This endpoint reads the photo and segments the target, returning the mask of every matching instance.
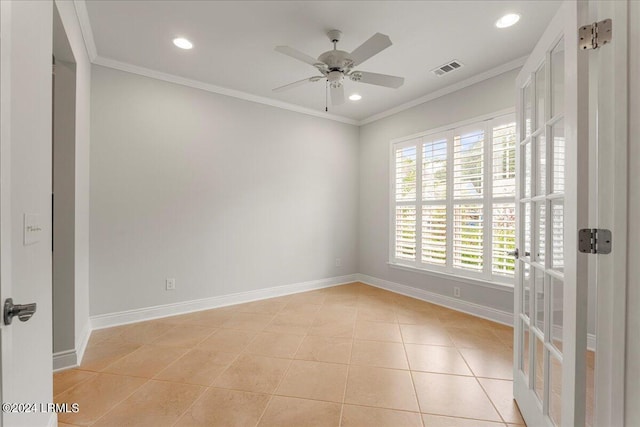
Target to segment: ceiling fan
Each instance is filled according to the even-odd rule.
[[[344,103],[344,95],[343,80],[348,78],[354,81],[392,88],[398,88],[403,85],[405,78],[363,71],[353,70],[357,66],[392,45],[390,38],[386,35],[379,33],[375,34],[351,53],[337,49],[336,45],[340,41],[342,33],[338,30],[331,30],[327,34],[334,46],[332,50],[323,53],[316,59],[289,46],[277,46],[275,50],[296,59],[309,64],[316,68],[322,75],[314,76],[273,89],[274,92],[280,92],[294,88],[310,82],[315,82],[326,79],[330,89],[332,105],[336,106]]]

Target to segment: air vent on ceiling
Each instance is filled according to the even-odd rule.
[[[439,77],[443,75],[456,70],[462,67],[463,65],[462,63],[456,60],[454,60],[435,68],[430,71]]]

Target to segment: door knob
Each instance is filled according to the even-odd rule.
[[[18,316],[20,321],[24,322],[30,319],[36,311],[36,303],[24,304],[14,304],[12,298],[8,298],[5,302],[4,307],[4,321],[5,325],[11,325],[13,317]]]

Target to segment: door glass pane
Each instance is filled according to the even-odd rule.
[[[556,349],[562,354],[563,313],[563,292],[564,288],[562,280],[549,276],[550,284],[550,292],[551,322],[553,330],[551,341]]]
[[[527,83],[523,90],[523,101],[524,121],[524,125],[525,137],[530,135],[532,131],[532,101],[531,84]]]
[[[562,114],[564,105],[564,40],[560,40],[551,53],[551,61],[552,107],[552,112],[553,116],[560,114]]]
[[[523,185],[524,189],[523,193],[525,198],[531,197],[531,182],[532,164],[532,160],[531,143],[529,142],[525,144],[523,151],[524,175]]]
[[[561,120],[552,126],[552,154],[553,158],[552,175],[553,186],[552,191],[555,193],[560,193],[564,192],[565,178],[565,149],[564,126],[563,121]]]
[[[530,361],[530,334],[529,329],[526,323],[521,320],[521,328],[520,328],[522,332],[520,338],[521,357],[520,362],[520,369],[524,374],[525,380],[527,384],[529,383]]]
[[[538,70],[535,75],[536,81],[536,130],[541,128],[545,124],[546,120],[545,113],[545,93],[546,89],[545,82],[545,63]]]
[[[531,226],[532,226],[531,222],[532,218],[531,213],[531,202],[525,202],[524,205],[524,251],[519,255],[522,257],[527,258],[530,256],[531,248]]]
[[[528,317],[530,317],[531,307],[530,309],[531,278],[531,269],[529,264],[522,262],[522,267],[521,269],[523,289],[522,300],[522,312]]]
[[[546,139],[544,133],[536,137],[536,167],[536,177],[537,181],[536,188],[537,188],[536,193],[538,195],[546,195]]]
[[[542,335],[544,331],[545,311],[544,313],[545,303],[544,280],[544,271],[539,269],[533,268],[534,294],[534,310],[535,320],[534,325]]]
[[[537,336],[535,339],[534,365],[535,369],[535,386],[534,388],[537,396],[542,403],[544,396],[544,383],[545,379],[544,372],[544,355],[545,351],[543,343]]]
[[[559,426],[561,422],[561,409],[562,387],[562,364],[556,357],[552,356],[550,358],[550,390],[551,392],[549,402],[549,414],[554,424]]]
[[[564,222],[564,209],[563,202],[558,200],[553,200],[551,206],[551,216],[550,214],[551,224],[552,242],[551,267],[556,270],[563,271],[564,267],[564,246],[563,242]]]
[[[593,426],[593,420],[595,404],[595,380],[594,376],[595,372],[595,361],[596,355],[594,351],[587,350],[586,353],[586,426]]]
[[[544,265],[545,256],[546,220],[546,202],[539,202],[535,204],[536,208],[536,218],[538,226],[537,229],[537,238],[536,245],[537,247],[536,260]]]

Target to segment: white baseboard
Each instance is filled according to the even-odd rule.
[[[163,305],[93,316],[90,319],[92,330],[105,328],[161,318],[232,305],[281,296],[340,285],[357,281],[358,275],[353,274],[342,276],[298,283],[214,297]]]
[[[88,320],[83,330],[78,337],[74,349],[58,352],[53,354],[53,373],[58,372],[77,367],[81,364],[82,359],[88,343],[91,331]]]
[[[469,314],[499,323],[513,327],[513,313],[492,308],[470,302],[456,298],[454,298],[405,285],[362,274],[357,274],[358,281],[369,285],[439,305],[451,309]],[[595,351],[596,345],[596,336],[593,334],[587,334],[587,348],[592,351]],[[562,335],[560,330],[556,335]]]
[[[78,366],[77,354],[75,348],[70,350],[60,352],[53,353],[53,372],[57,372],[69,369]]]
[[[90,319],[87,319],[83,330],[79,336],[76,343],[77,363],[79,365],[81,364],[84,354],[88,344],[91,333],[91,328]]]
[[[450,297],[432,292],[370,276],[362,274],[358,274],[359,281],[363,283],[397,293],[432,303],[499,323],[512,326],[513,322],[513,313],[492,308],[470,302],[460,299]]]

